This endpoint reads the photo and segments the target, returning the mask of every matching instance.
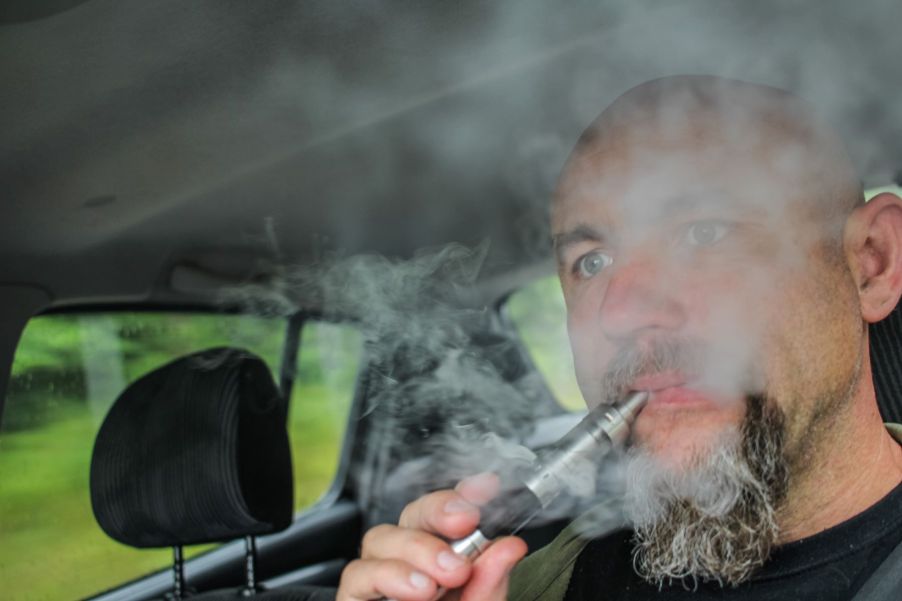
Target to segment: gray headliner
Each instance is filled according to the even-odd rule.
[[[544,202],[570,143],[597,110],[626,88],[652,77],[681,72],[717,73],[791,88],[817,102],[834,90],[854,90],[822,104],[825,115],[859,142],[851,147],[869,185],[887,183],[902,164],[899,103],[902,93],[897,57],[902,56],[898,2],[686,2],[679,8],[646,2],[539,2],[528,0],[484,2],[261,2],[94,0],[59,3],[62,12],[35,20],[0,24],[0,132],[0,176],[4,217],[0,224],[0,282],[30,283],[50,292],[56,304],[118,300],[170,302],[193,300],[191,290],[173,291],[169,283],[173,266],[182,262],[230,280],[246,278],[265,260],[307,262],[328,249],[406,256],[424,245],[492,240],[487,278],[532,264],[544,257]]]

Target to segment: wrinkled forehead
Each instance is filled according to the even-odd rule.
[[[674,202],[709,202],[767,211],[780,218],[807,202],[831,202],[835,196],[853,193],[858,181],[837,137],[815,123],[804,103],[778,90],[734,82],[724,86],[707,80],[701,85],[652,86],[631,91],[616,101],[585,131],[564,168],[555,196],[554,220],[587,211],[618,211],[624,219],[652,217],[672,206]]]

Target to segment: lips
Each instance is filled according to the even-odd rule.
[[[669,388],[682,387],[686,385],[689,380],[686,376],[679,372],[673,371],[667,371],[654,374],[643,375],[636,379],[631,387],[633,390],[642,391],[647,391],[652,393]]]
[[[672,371],[667,371],[654,374],[642,375],[633,382],[632,390],[647,391],[650,393],[649,405],[657,405],[684,406],[695,404],[710,404],[710,399],[699,390],[692,387],[692,383],[696,379],[680,372]]]

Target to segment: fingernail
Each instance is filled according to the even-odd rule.
[[[474,509],[473,505],[457,498],[446,503],[444,507],[444,511],[450,514],[472,512]]]
[[[482,505],[488,502],[498,493],[500,482],[498,477],[494,473],[488,472],[484,472],[467,478],[461,481],[455,489],[469,501],[476,505]]]
[[[493,488],[497,486],[498,476],[491,472],[483,472],[466,478],[462,482],[469,486],[474,486],[480,488]]]
[[[426,589],[429,585],[429,578],[425,575],[419,572],[414,571],[410,573],[409,579],[411,584],[414,588],[421,589]]]
[[[437,557],[437,563],[443,570],[452,571],[460,567],[464,564],[464,560],[459,555],[446,551],[441,551]]]

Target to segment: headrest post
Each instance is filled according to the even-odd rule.
[[[185,587],[184,562],[183,549],[181,545],[175,545],[173,548],[173,586],[172,599],[177,600],[182,599]]]
[[[248,597],[256,594],[259,590],[256,581],[256,565],[257,555],[256,540],[254,536],[245,536],[245,557],[246,579],[246,585],[242,592],[242,596]]]

